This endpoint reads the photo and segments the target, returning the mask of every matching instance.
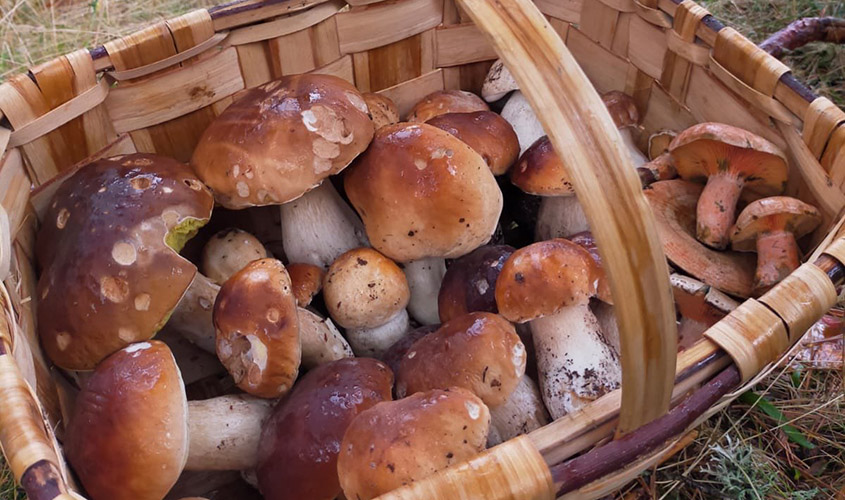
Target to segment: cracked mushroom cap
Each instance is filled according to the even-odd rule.
[[[275,398],[289,391],[297,377],[301,358],[301,348],[296,305],[291,288],[290,279],[282,263],[274,259],[263,259],[252,262],[233,276],[221,287],[214,305],[213,320],[216,331],[216,347],[218,358],[232,376],[239,388],[252,395],[267,398]]]
[[[427,121],[427,123],[446,131],[460,139],[480,154],[489,167],[492,173],[497,176],[505,173],[518,158],[520,149],[517,136],[510,124],[498,114],[491,111],[480,111],[471,113],[450,113],[437,116]]]
[[[598,281],[596,297],[600,300],[608,304],[613,305],[612,295],[610,288],[609,280],[603,267],[601,256],[594,238],[590,231],[584,231],[573,235],[568,238],[572,242],[577,244],[587,250],[593,258],[598,269]]]
[[[591,254],[581,246],[565,239],[555,239],[546,241],[538,242],[518,250],[505,262],[496,284],[496,300],[500,314],[510,321],[520,323],[558,312],[562,308],[568,305],[588,302],[591,297],[596,295],[599,276],[599,270]]]
[[[439,115],[450,113],[470,113],[480,111],[489,111],[489,106],[480,98],[476,95],[470,92],[459,90],[443,90],[433,92],[417,102],[408,114],[407,121],[420,123],[425,122]]]
[[[390,400],[394,374],[382,362],[368,358],[348,358],[331,362],[312,369],[299,381],[290,395],[279,402],[263,427],[259,446],[257,473],[260,491],[266,500],[333,499],[341,492],[338,476],[337,458],[345,431],[356,416],[379,402]]]
[[[332,319],[345,328],[374,328],[384,324],[400,311],[406,308],[410,298],[410,290],[404,273],[394,262],[371,248],[357,248],[344,253],[333,262],[326,273],[323,292],[326,305]]]
[[[257,238],[248,232],[235,228],[228,228],[218,232],[212,236],[203,248],[202,257],[202,274],[221,286],[228,278],[254,260],[265,258],[271,255]]]
[[[65,449],[69,460],[91,498],[118,500],[162,499],[176,482],[187,460],[189,441],[187,400],[179,369],[169,348],[163,342],[151,341],[133,344],[111,355],[99,364],[78,395],[67,430]]]
[[[321,291],[325,272],[321,267],[305,263],[293,263],[286,266],[292,285],[292,290],[298,306],[305,307],[309,305],[314,297]]]
[[[374,248],[396,261],[405,262],[431,257],[455,258],[466,254],[489,240],[495,229],[502,207],[502,195],[494,177],[480,155],[454,136],[428,124],[401,123],[380,129],[367,151],[347,171],[344,177],[346,194],[365,224],[368,237]]]
[[[438,296],[438,309],[441,322],[445,322],[467,313],[477,311],[498,312],[495,300],[495,287],[497,279],[504,263],[516,249],[507,245],[484,245],[470,253],[453,261],[447,270],[442,280]]]
[[[363,93],[363,97],[367,105],[369,111],[368,113],[374,124],[376,130],[384,126],[394,124],[400,121],[399,111],[395,103],[388,97],[381,94],[373,93]]]
[[[759,235],[777,231],[791,232],[797,240],[814,230],[821,222],[821,216],[816,208],[795,198],[783,196],[776,196],[757,200],[749,204],[739,215],[731,235],[732,246],[734,250],[746,252],[756,251],[756,242]]]
[[[620,129],[630,127],[635,127],[639,124],[640,118],[639,113],[633,98],[622,92],[618,91],[610,91],[601,96],[602,100],[606,107],[616,126]]]
[[[469,459],[484,449],[490,424],[490,411],[479,398],[465,389],[453,388],[446,390],[434,390],[415,394],[404,399],[379,403],[358,415],[346,430],[338,459],[338,472],[344,495],[350,499],[368,500],[430,475],[437,471]]]
[[[227,208],[233,209],[285,203],[298,198],[321,183],[328,176],[340,172],[358,155],[365,150],[373,136],[374,126],[368,115],[367,103],[356,88],[346,81],[330,75],[303,74],[287,76],[248,91],[214,120],[204,132],[194,152],[191,162],[199,177],[214,190],[216,201]]]
[[[60,367],[72,370],[89,370],[108,355],[134,342],[150,339],[162,327],[190,284],[197,268],[178,254],[182,247],[211,216],[213,201],[211,193],[184,164],[168,158],[147,154],[130,154],[96,161],[82,168],[65,181],[55,194],[37,238],[36,253],[42,272],[38,285],[39,302],[37,322],[41,342],[50,359]]]
[[[548,137],[544,135],[533,143],[522,155],[517,163],[509,172],[511,182],[525,193],[541,196],[574,196],[575,192],[568,174],[560,158],[556,153]]]
[[[499,315],[485,312],[473,312],[445,322],[436,332],[425,336],[413,344],[403,357],[396,375],[396,391],[398,397],[434,389],[445,389],[451,387],[462,387],[476,394],[487,406],[494,407],[505,403],[518,384],[525,372],[526,362],[526,350],[512,324]]]

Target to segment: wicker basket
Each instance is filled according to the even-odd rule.
[[[604,257],[612,283],[622,335],[623,388],[602,397],[583,410],[391,494],[389,498],[594,498],[618,488],[681,446],[686,432],[729,401],[736,391],[784,354],[835,301],[835,288],[845,277],[845,238],[837,235],[845,194],[845,114],[825,98],[816,96],[792,76],[789,69],[689,0],[458,0],[309,0],[245,0],[161,22],[97,49],[76,51],[14,77],[0,86],[0,116],[9,128],[0,128],[0,280],[0,443],[16,477],[33,500],[79,497],[61,454],[63,385],[40,350],[34,324],[35,295],[34,234],[58,181],[89,159],[136,151],[159,153],[187,161],[203,129],[242,91],[282,75],[312,71],[336,75],[355,83],[363,91],[379,91],[394,99],[404,114],[416,100],[435,90],[459,88],[476,91],[494,58],[502,56],[536,110],[558,151],[567,151],[578,169],[571,173]],[[594,88],[601,92],[620,90],[634,97],[643,118],[642,139],[662,128],[680,130],[701,121],[719,121],[742,127],[766,138],[788,151],[791,179],[786,193],[818,206],[825,220],[803,250],[817,252],[787,280],[757,300],[750,299],[708,331],[706,339],[677,355],[675,319],[666,266],[651,213],[613,125]]]

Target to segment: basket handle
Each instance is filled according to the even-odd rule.
[[[621,334],[622,382],[622,399],[618,433],[628,432],[668,412],[675,372],[677,341],[674,307],[666,262],[649,206],[642,192],[638,177],[616,128],[600,97],[561,39],[534,4],[528,0],[459,0],[476,25],[483,31],[518,83],[521,90],[533,107],[573,180],[576,193],[598,242],[603,264],[609,277]]]

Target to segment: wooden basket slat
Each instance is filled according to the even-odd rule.
[[[829,174],[833,178],[836,173],[834,167],[838,159],[845,155],[843,153],[845,145],[845,123],[835,126],[833,131],[830,134],[820,160],[821,165]],[[833,182],[839,187],[839,183]]]
[[[637,15],[630,13],[621,13],[618,18],[610,48],[612,52],[622,58],[627,59],[629,54],[630,36],[630,26],[631,22]]]
[[[405,0],[401,2],[388,2],[360,7],[353,7],[337,15],[337,25],[341,51],[345,53],[364,51],[384,46],[434,28],[443,21],[443,0]]]
[[[367,51],[366,59],[369,87],[372,92],[379,91],[406,82],[423,75],[422,66],[422,34],[417,34]]]
[[[603,48],[610,50],[616,33],[617,24],[620,16],[620,12],[606,5],[600,1],[587,1],[582,4],[580,13],[579,30],[590,39]]]
[[[383,94],[393,100],[396,104],[401,116],[405,117],[419,98],[420,95],[426,95],[433,92],[444,89],[443,70],[439,69],[421,76],[387,88],[378,91],[378,93]]]
[[[312,71],[312,73],[333,75],[343,79],[353,84],[355,83],[355,77],[353,68],[352,55],[347,54],[336,60]]]
[[[666,53],[660,80],[669,93],[679,99],[684,100],[690,75],[692,61],[698,47],[695,43],[695,33],[703,17],[707,15],[707,11],[697,5],[683,2],[676,12],[672,29],[666,32],[667,36],[657,38],[665,40],[668,49],[671,43],[672,49]],[[696,58],[695,62],[700,65],[704,63],[700,58]]]
[[[569,29],[566,42],[568,48],[580,63],[581,67],[596,88],[599,93],[605,93],[612,90],[623,91],[627,77],[628,69],[628,62],[610,51],[595,44],[578,29]]]
[[[272,18],[304,10],[329,0],[253,0],[241,1],[235,0],[208,10],[212,18],[215,31],[220,31],[236,27],[263,21]]]
[[[535,4],[543,14],[565,21],[572,24],[579,24],[583,2],[588,2],[591,0],[535,0]]]
[[[835,129],[841,124],[845,123],[845,113],[828,99],[824,97],[819,97],[811,103],[803,117],[803,141],[807,144],[814,156],[821,157],[825,147],[830,139]]]
[[[636,16],[630,21],[628,57],[633,64],[642,71],[655,79],[660,79],[663,71],[663,62],[667,49],[665,38],[662,34],[660,29]]]
[[[301,11],[262,23],[232,30],[226,42],[234,45],[241,45],[276,38],[306,29],[332,16],[347,5],[343,0],[332,0],[317,5],[310,9]]]

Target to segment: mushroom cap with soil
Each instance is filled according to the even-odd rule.
[[[510,124],[499,115],[491,111],[480,111],[471,113],[450,113],[437,116],[427,121],[427,123],[446,131],[460,139],[480,154],[489,167],[492,173],[497,176],[505,173],[518,158],[520,148],[518,139]]]
[[[337,470],[344,495],[349,499],[368,500],[425,477],[449,466],[463,462],[484,449],[489,429],[490,415],[486,405],[475,395],[465,389],[452,388],[447,390],[434,390],[415,394],[401,400],[381,402],[359,414],[348,427],[341,444]]]
[[[407,116],[407,121],[420,123],[425,122],[439,115],[450,113],[471,113],[479,111],[489,111],[489,107],[483,100],[473,93],[461,90],[440,90],[432,93],[426,96],[415,104]]]
[[[507,245],[483,245],[472,252],[453,261],[447,270],[442,280],[438,296],[438,309],[441,322],[445,322],[470,312],[480,311],[498,313],[495,300],[495,284],[502,267],[509,256],[516,250],[512,247]]]
[[[788,169],[784,152],[767,140],[740,128],[718,123],[701,123],[684,130],[671,142],[669,149],[679,176],[683,179],[706,184],[696,207],[696,238],[712,248],[725,249],[730,241],[730,229],[735,220],[736,208],[740,195],[744,191],[754,198],[778,195],[785,189]]]
[[[384,126],[394,124],[400,122],[400,117],[398,108],[393,100],[386,96],[381,94],[367,92],[362,95],[367,105],[368,110],[368,114],[372,120],[376,130]]]
[[[240,389],[259,397],[274,398],[281,396],[291,389],[298,374],[301,360],[301,347],[296,303],[292,293],[290,279],[282,263],[274,259],[261,259],[251,263],[230,278],[220,289],[213,309],[213,320],[217,336],[216,343],[218,358],[227,369]]]
[[[235,273],[252,261],[272,256],[256,237],[245,231],[235,228],[228,228],[218,232],[210,238],[203,248],[201,269],[203,274],[220,286]]]
[[[309,305],[314,297],[322,290],[322,283],[326,272],[320,267],[311,264],[303,263],[292,263],[285,267],[291,280],[292,291],[298,306],[305,307]]]
[[[757,263],[754,280],[754,294],[762,294],[785,278],[800,265],[799,249],[796,241],[812,231],[821,223],[821,216],[816,208],[795,198],[783,196],[777,196],[757,200],[749,204],[739,215],[730,236],[733,250],[745,252],[758,252]]]
[[[164,324],[197,274],[196,266],[178,254],[184,245],[210,218],[214,201],[211,193],[185,165],[169,158],[148,154],[132,154],[98,160],[83,167],[66,180],[57,190],[36,240],[36,253],[42,272],[38,285],[39,307],[37,313],[38,333],[46,353],[57,366],[72,370],[89,370],[108,355],[134,342],[152,338]]]

